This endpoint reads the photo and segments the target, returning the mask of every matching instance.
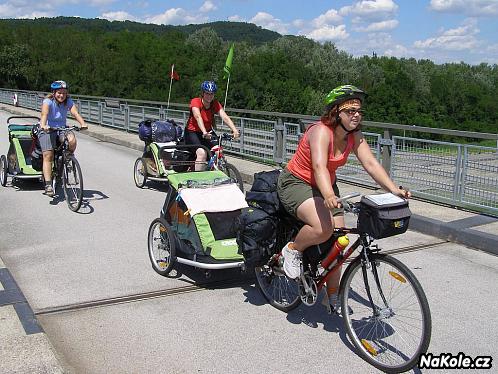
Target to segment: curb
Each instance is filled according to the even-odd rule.
[[[409,229],[445,240],[481,250],[491,254],[498,255],[498,235],[495,235],[468,228],[461,228],[451,222],[449,223],[422,216],[415,214],[413,214],[410,220]]]
[[[99,134],[101,133],[94,132],[90,130],[85,130],[81,133],[91,137],[95,138],[104,142],[110,143],[122,146],[136,150],[141,151],[145,150],[144,149],[143,145],[137,144],[133,142],[128,141],[119,139],[117,139],[111,135]]]

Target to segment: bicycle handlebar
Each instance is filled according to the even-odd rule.
[[[226,133],[222,133],[221,138],[224,140],[232,141],[234,139],[233,135]]]
[[[59,128],[55,127],[50,127],[47,129],[51,130],[62,131],[66,132],[74,130],[75,131],[80,131],[80,128],[76,126],[71,126],[67,127],[63,127]]]
[[[232,141],[234,140],[234,136],[230,134],[225,132],[220,135],[214,134],[212,130],[208,133],[212,135],[211,140],[213,140],[219,142],[219,140],[223,140]]]
[[[361,193],[357,192],[354,192],[350,194],[345,196],[338,199],[337,202],[342,204],[348,200],[355,197],[361,196]]]

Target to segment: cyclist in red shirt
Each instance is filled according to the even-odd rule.
[[[222,119],[230,128],[235,139],[239,137],[239,132],[230,118],[226,113],[219,101],[214,98],[214,95],[217,90],[217,85],[212,81],[204,81],[201,85],[201,96],[191,100],[190,107],[190,114],[184,136],[185,140],[185,144],[204,145],[210,150],[212,146],[211,140],[213,128],[215,124],[215,119],[214,115],[218,114]],[[196,154],[195,171],[204,170],[207,157],[206,151],[202,148],[196,148]]]
[[[287,244],[282,251],[284,262],[284,271],[289,278],[296,278],[300,276],[302,252],[309,247],[326,241],[331,235],[335,226],[344,227],[344,211],[338,202],[339,192],[336,183],[336,169],[346,164],[350,152],[354,152],[364,169],[379,185],[387,191],[406,198],[411,197],[409,192],[397,187],[372,153],[361,132],[361,123],[363,115],[362,105],[366,95],[363,91],[352,85],[343,85],[334,89],[326,96],[324,113],[319,122],[308,127],[298,146],[297,151],[278,179],[278,192],[280,200],[287,211],[304,223],[293,242]],[[332,311],[336,311],[337,294],[340,277],[340,268],[329,279],[327,289]]]

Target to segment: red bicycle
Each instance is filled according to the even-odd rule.
[[[240,173],[238,169],[232,164],[228,163],[225,156],[223,152],[223,141],[231,141],[234,139],[233,136],[227,133],[223,133],[219,136],[213,133],[212,134],[211,142],[215,144],[211,149],[212,155],[208,162],[207,170],[219,170],[225,173],[229,177],[235,181],[239,187],[241,191],[244,191],[243,181]]]
[[[342,313],[347,333],[357,350],[359,356],[380,370],[391,373],[403,372],[411,369],[417,364],[421,354],[427,351],[430,341],[432,324],[428,301],[419,282],[411,271],[396,258],[380,253],[377,245],[373,244],[374,237],[358,228],[336,228],[331,238],[326,243],[308,248],[303,254],[301,277],[295,280],[287,277],[283,269],[283,258],[280,253],[275,253],[261,266],[255,268],[257,283],[262,293],[272,306],[287,313],[302,303],[309,306],[314,305],[320,292],[329,276],[336,270],[359,248],[359,253],[351,262],[342,275],[339,290],[339,299]],[[301,224],[288,215],[279,221],[277,229],[277,242],[275,248],[281,248],[297,234]],[[346,234],[355,234],[359,236],[354,243],[330,261],[327,257],[333,250],[335,239]],[[366,207],[360,202],[349,205],[346,201],[361,194],[357,193],[340,199],[347,211],[358,214]]]

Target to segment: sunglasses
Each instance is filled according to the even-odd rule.
[[[361,109],[356,109],[350,108],[352,109],[346,109],[342,111],[347,114],[349,116],[353,116],[357,113],[361,116],[363,116],[365,113],[365,111]]]

